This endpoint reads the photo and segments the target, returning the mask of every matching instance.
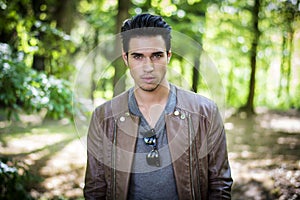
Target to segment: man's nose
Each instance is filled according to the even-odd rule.
[[[154,70],[154,66],[153,62],[150,57],[146,57],[145,60],[144,65],[143,63],[143,68],[145,72],[150,72]]]

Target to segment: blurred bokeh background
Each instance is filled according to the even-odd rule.
[[[300,0],[294,0],[186,0],[46,0],[0,0],[0,180],[0,199],[83,199],[82,192],[86,157],[85,136],[90,114],[94,107],[118,94],[132,85],[126,69],[120,58],[119,45],[116,39],[123,21],[133,15],[146,12],[163,16],[173,29],[201,47],[195,52],[174,53],[170,64],[171,74],[168,78],[172,82],[215,100],[222,109],[227,136],[229,155],[234,181],[232,199],[281,199],[300,199]],[[206,76],[205,71],[208,57],[217,72],[217,77]],[[223,91],[220,98],[210,83],[219,80],[218,89]],[[185,40],[177,37],[176,48],[186,48]]]

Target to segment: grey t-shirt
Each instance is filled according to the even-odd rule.
[[[158,149],[160,157],[161,165],[160,167],[152,166],[148,165],[146,159],[146,155],[154,148],[150,145],[145,144],[142,133],[151,129],[151,127],[143,116],[139,109],[134,95],[133,88],[129,91],[129,110],[132,114],[140,117],[139,132],[136,145],[136,149],[134,157],[128,195],[128,200],[153,199],[170,199],[174,200],[178,199],[175,179],[168,144],[166,133],[165,120],[165,114],[172,113],[174,110],[176,103],[176,90],[174,86],[170,85],[170,92],[166,106],[154,128],[157,136]]]

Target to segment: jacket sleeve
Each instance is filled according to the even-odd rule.
[[[208,157],[208,181],[209,179],[208,188],[208,193],[209,199],[213,200],[226,199],[231,199],[231,188],[233,181],[231,177],[231,173],[229,164],[228,157],[225,132],[223,122],[220,114],[216,105],[213,109],[212,116],[210,122],[211,122],[209,131],[208,140],[208,148],[209,152]]]
[[[107,187],[104,174],[103,153],[103,144],[102,140],[103,132],[100,126],[101,121],[97,116],[95,111],[94,111],[89,127],[87,139],[87,162],[85,179],[84,194],[85,199],[90,200],[105,199],[106,191],[106,187]]]

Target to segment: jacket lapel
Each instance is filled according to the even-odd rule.
[[[191,194],[190,187],[191,189],[190,181],[189,146],[188,122],[186,117],[182,117],[186,114],[182,112],[177,115],[172,114],[166,116],[166,124],[168,141],[170,153],[171,155],[176,182],[179,199],[191,199]]]
[[[117,166],[116,166],[118,171],[129,172],[130,174],[131,170],[131,167],[135,150],[136,140],[138,136],[138,124],[139,118],[134,116],[120,116],[117,125],[117,136],[116,140],[117,156]]]
[[[112,102],[111,106],[116,125],[116,136],[115,141],[116,145],[115,147],[116,177],[116,199],[126,199],[128,191],[130,176],[134,155],[135,150],[136,140],[138,136],[138,130],[139,118],[135,116],[129,115],[128,104],[128,91],[119,96],[119,98],[115,98]]]

